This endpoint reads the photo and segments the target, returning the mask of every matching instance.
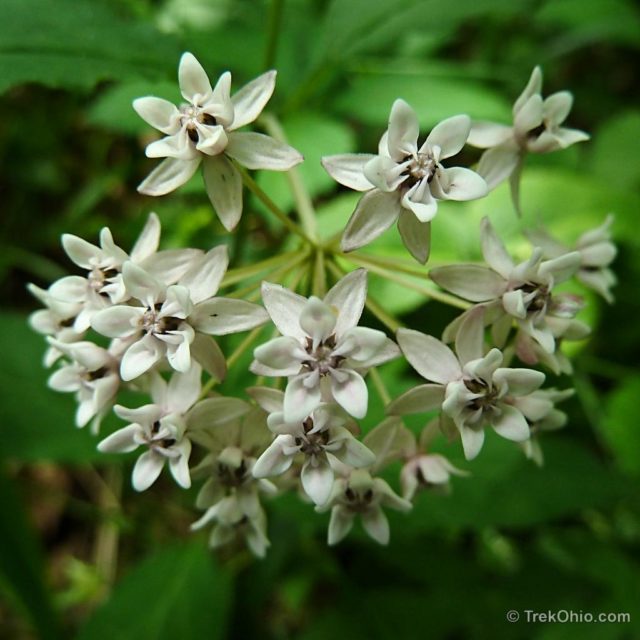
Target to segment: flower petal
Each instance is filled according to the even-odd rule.
[[[102,440],[97,447],[100,452],[107,453],[127,453],[133,451],[139,446],[134,440],[134,436],[140,429],[139,425],[135,424],[131,424],[118,430]]]
[[[351,359],[360,365],[360,363],[368,361],[372,358],[385,346],[388,339],[384,332],[366,327],[352,327],[341,338],[332,354],[335,356],[343,356]]]
[[[145,225],[140,235],[136,241],[131,251],[130,256],[132,261],[138,263],[153,255],[158,249],[160,239],[161,227],[158,216],[152,212],[149,216]]]
[[[428,412],[440,407],[444,399],[444,392],[445,388],[439,384],[425,384],[413,388],[403,394],[391,402],[387,408],[387,413],[391,415],[403,415]]]
[[[301,472],[301,483],[304,491],[316,505],[321,505],[326,503],[331,493],[334,480],[334,473],[329,463],[325,457],[317,457],[315,466],[311,460],[307,460],[303,466]]]
[[[185,99],[193,104],[201,105],[212,95],[212,88],[208,77],[202,66],[192,53],[186,52],[181,57],[178,70],[180,88],[182,95]]]
[[[299,341],[292,337],[288,336],[282,336],[273,339],[255,349],[254,356],[257,361],[278,372],[278,375],[296,375],[300,370],[302,361],[308,358],[308,354],[301,347]]]
[[[193,363],[188,371],[183,373],[174,373],[169,382],[167,389],[167,408],[170,412],[174,412],[182,414],[186,413],[193,404],[197,401],[200,394],[201,386],[201,368],[197,363]]]
[[[128,294],[144,303],[148,308],[153,308],[156,302],[164,296],[167,287],[161,282],[149,274],[143,269],[132,262],[126,262],[123,266],[123,279],[126,290]]]
[[[473,121],[467,141],[468,144],[477,148],[490,148],[495,147],[509,140],[513,134],[513,128],[508,126],[485,121]]]
[[[205,399],[195,404],[186,417],[186,421],[189,431],[206,430],[226,425],[241,417],[249,412],[250,408],[249,404],[237,398],[220,396]]]
[[[234,108],[234,119],[232,125],[227,128],[230,130],[235,130],[255,120],[260,114],[269,100],[273,93],[277,74],[275,70],[271,70],[261,75],[250,82],[243,87],[230,98]]]
[[[139,457],[133,469],[132,476],[132,485],[135,490],[140,492],[146,490],[156,481],[160,474],[164,465],[165,458],[151,450],[148,450]]]
[[[339,375],[334,371],[331,376],[331,388],[332,394],[336,402],[348,413],[354,417],[360,419],[366,415],[368,406],[368,390],[365,382],[361,375],[352,370],[346,369],[339,369]]]
[[[102,335],[112,338],[118,338],[130,336],[140,331],[140,327],[139,322],[144,312],[144,308],[118,305],[99,311],[92,316],[91,323],[92,328]]]
[[[533,70],[527,85],[514,104],[513,109],[513,115],[515,116],[529,99],[532,95],[540,93],[542,88],[542,72],[540,67],[536,66]]]
[[[422,149],[431,148],[437,146],[441,148],[440,158],[445,159],[456,154],[462,149],[468,138],[471,127],[471,121],[468,115],[457,115],[446,119],[435,126],[429,134]]]
[[[337,336],[341,336],[347,330],[357,325],[363,311],[367,293],[367,273],[365,269],[356,269],[345,276],[330,289],[324,298],[324,302],[328,305],[337,308],[338,314],[335,330]]]
[[[489,190],[493,189],[512,175],[518,166],[521,160],[521,153],[515,146],[507,145],[501,145],[485,151],[481,157],[477,167],[477,172],[485,181]]]
[[[164,357],[166,350],[163,343],[155,338],[151,335],[147,335],[129,347],[122,358],[120,370],[121,376],[124,381],[129,381],[138,377],[153,367],[159,361]]]
[[[462,264],[430,269],[429,277],[442,288],[472,302],[482,302],[492,300],[501,296],[506,288],[507,284],[504,278],[490,269],[479,265],[466,265]]]
[[[374,187],[369,181],[364,174],[364,168],[366,164],[372,160],[375,156],[370,154],[340,154],[342,155],[324,156],[321,161],[322,165],[330,176],[339,183],[352,189],[358,191],[368,191]]]
[[[425,264],[429,258],[430,250],[431,226],[430,222],[422,222],[409,210],[403,208],[398,219],[398,229],[404,245],[411,255],[421,264]]]
[[[374,189],[362,197],[348,222],[342,237],[341,244],[342,250],[346,252],[352,251],[372,242],[391,226],[397,219],[401,210],[400,202],[397,193],[387,193]]]
[[[338,505],[332,508],[329,526],[327,543],[331,546],[337,544],[347,536],[353,525],[354,518],[354,514],[345,507]]]
[[[191,480],[188,463],[192,447],[191,441],[185,438],[180,444],[172,448],[174,450],[179,450],[181,455],[169,459],[169,469],[176,482],[183,488],[188,489],[191,485]]]
[[[517,135],[524,137],[527,133],[536,128],[543,122],[543,102],[542,98],[538,93],[530,97],[523,105],[514,118],[514,127]]]
[[[363,527],[369,536],[381,545],[387,545],[390,538],[390,530],[388,520],[382,509],[378,505],[363,513],[361,517]]]
[[[259,305],[239,299],[223,298],[217,297],[199,304],[189,320],[197,330],[212,335],[224,335],[254,328],[268,321],[269,317],[265,309]]]
[[[387,144],[390,156],[395,160],[400,161],[407,155],[411,155],[417,152],[417,139],[419,135],[419,123],[415,112],[409,104],[402,99],[398,99],[393,103],[389,119]]]
[[[227,155],[249,169],[265,169],[277,171],[286,171],[303,161],[303,156],[294,148],[269,136],[253,132],[236,132],[229,134],[229,142],[225,150]]]
[[[77,265],[85,269],[89,270],[104,260],[103,251],[98,247],[88,242],[81,238],[71,234],[62,234],[62,245],[69,258]]]
[[[484,309],[481,305],[469,310],[465,315],[456,334],[455,341],[455,350],[461,364],[463,366],[468,362],[480,358],[483,353],[484,331]]]
[[[507,439],[517,442],[522,442],[529,439],[530,435],[530,430],[527,421],[521,412],[513,406],[501,404],[502,412],[500,416],[492,421],[492,426],[499,435]]]
[[[167,158],[158,165],[137,188],[138,192],[152,196],[160,196],[171,192],[187,182],[194,174],[198,168],[202,158],[198,157],[194,159],[185,160],[173,158]]]
[[[434,337],[413,330],[401,328],[397,333],[397,340],[406,358],[414,369],[427,380],[442,384],[446,384],[459,378],[462,372],[458,359],[448,347]]]
[[[568,91],[560,91],[549,96],[544,100],[543,107],[544,120],[553,126],[560,125],[567,117],[573,105],[573,95]]]
[[[191,345],[192,356],[203,368],[208,374],[218,381],[222,381],[226,375],[226,360],[216,341],[212,338],[196,331],[195,336]]]
[[[196,304],[211,298],[217,293],[220,284],[227,268],[229,259],[226,245],[222,245],[212,249],[194,262],[187,272],[182,276],[178,282],[179,286],[186,287],[189,291],[189,296],[192,302]]]
[[[422,180],[409,189],[402,197],[401,202],[403,209],[411,211],[420,222],[425,223],[429,222],[434,218],[437,213],[438,203],[431,191],[431,184],[426,180]]]
[[[168,135],[176,133],[179,129],[179,122],[180,114],[176,106],[172,103],[162,98],[151,96],[136,98],[133,102],[133,107],[140,117],[153,127]]]
[[[285,392],[283,408],[284,416],[286,422],[301,422],[305,419],[318,407],[321,402],[321,392],[319,384],[309,387],[304,384],[309,374],[303,374],[291,378],[288,383]]]
[[[294,460],[294,456],[285,455],[283,451],[283,442],[288,442],[291,436],[283,435],[275,438],[273,442],[260,456],[253,466],[251,470],[254,477],[259,479],[281,475],[290,468]]]
[[[396,190],[401,183],[407,178],[401,174],[405,171],[405,165],[396,163],[393,159],[386,156],[372,156],[372,158],[364,167],[364,176],[373,186],[385,192],[390,192]]]
[[[452,167],[437,172],[439,186],[446,198],[457,201],[466,201],[480,198],[486,195],[488,191],[488,187],[484,178],[477,173],[469,169],[458,167]]]
[[[509,395],[522,396],[526,396],[539,388],[544,382],[545,378],[545,374],[539,371],[525,368],[498,368],[493,375],[493,381],[499,384],[505,383],[508,388]]]
[[[496,233],[488,217],[484,217],[481,222],[481,239],[483,256],[488,265],[505,279],[508,280],[514,267],[514,264],[504,245]]]
[[[306,335],[300,326],[299,321],[300,316],[307,302],[307,299],[278,284],[274,284],[264,281],[261,288],[263,303],[273,322],[281,334],[294,337],[300,340],[304,340]]]
[[[465,426],[462,426],[460,431],[463,449],[466,460],[472,460],[478,455],[483,445],[485,436],[484,429],[482,428],[473,428]]]
[[[222,155],[206,157],[203,163],[203,172],[207,194],[220,220],[227,231],[232,231],[236,226],[242,214],[242,179],[240,174],[230,161]]]

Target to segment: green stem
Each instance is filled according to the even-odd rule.
[[[271,270],[293,259],[300,254],[299,250],[277,255],[259,262],[247,266],[229,270],[225,275],[219,288],[224,288],[242,281],[268,270]]]
[[[258,337],[264,327],[260,326],[252,330],[244,339],[227,359],[227,368],[231,368],[253,343]]]
[[[368,372],[380,397],[385,407],[391,402],[391,397],[378,370],[374,367]]]
[[[243,182],[248,189],[265,205],[269,211],[285,225],[288,229],[302,238],[309,244],[313,245],[315,244],[303,229],[287,216],[262,189],[257,183],[249,174],[245,168],[234,162],[235,166],[241,174]]]
[[[318,238],[317,220],[311,197],[305,187],[297,168],[295,166],[285,173],[295,202],[299,218],[303,228],[315,244]],[[261,116],[260,120],[268,134],[274,138],[288,145],[288,143],[285,132],[277,119],[273,114],[265,113]]]
[[[313,277],[313,294],[321,298],[325,296],[327,289],[326,276],[325,255],[322,249],[318,248],[315,253],[315,257]]]
[[[282,11],[285,0],[272,0],[268,16],[267,37],[267,42],[265,54],[265,67],[267,70],[272,68],[275,62],[282,16]]]
[[[364,262],[369,262],[377,266],[420,278],[425,279],[427,278],[427,270],[416,267],[405,263],[401,260],[392,259],[369,254],[353,253],[353,257]],[[344,257],[349,260],[349,256],[345,254]]]

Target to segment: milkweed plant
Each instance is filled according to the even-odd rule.
[[[146,156],[162,159],[138,188],[143,195],[162,196],[179,188],[201,169],[208,197],[225,230],[233,234],[241,218],[246,188],[288,229],[290,250],[228,271],[227,248],[159,250],[161,227],[158,216],[151,212],[130,252],[118,247],[109,228],[102,229],[97,245],[68,233],[61,236],[65,252],[83,274],[64,277],[45,288],[29,287],[44,307],[31,315],[32,328],[47,337],[46,367],[56,367],[49,379],[51,389],[76,395],[76,427],[88,426],[98,435],[102,419],[112,410],[124,425],[98,442],[100,452],[138,454],[130,478],[135,491],[145,491],[167,471],[183,489],[201,482],[194,507],[202,512],[191,528],[209,528],[212,548],[243,540],[255,555],[263,557],[269,545],[265,502],[294,491],[313,511],[330,513],[327,544],[339,544],[358,519],[368,535],[382,545],[390,540],[386,509],[409,512],[422,489],[447,487],[452,475],[469,476],[432,447],[442,437],[469,460],[481,455],[486,431],[490,428],[541,465],[543,432],[561,428],[568,418],[557,405],[573,393],[569,385],[561,389],[545,385],[546,373],[572,375],[562,342],[586,339],[591,329],[577,317],[584,305],[582,298],[557,288],[572,278],[612,302],[614,245],[610,237],[611,216],[567,247],[539,226],[524,233],[531,250],[523,262],[510,255],[488,216],[480,224],[483,263],[428,266],[432,224],[437,235],[439,202],[478,200],[504,181],[509,181],[516,216],[520,210],[519,183],[527,155],[557,151],[590,138],[586,133],[563,126],[572,106],[572,94],[564,90],[542,98],[542,72],[537,66],[513,107],[512,124],[475,121],[465,113],[444,119],[423,138],[415,110],[400,97],[390,107],[388,126],[373,153],[331,155],[321,162],[334,181],[363,194],[353,212],[344,211],[344,232],[321,241],[312,207],[302,198],[297,221],[285,214],[251,176],[254,170],[289,171],[304,160],[301,153],[287,144],[277,119],[263,112],[275,88],[276,71],[267,72],[232,94],[230,72],[225,72],[214,85],[193,54],[184,53],[178,67],[179,86],[184,102],[178,106],[158,97],[140,97],[132,104],[137,113],[163,136],[147,145]],[[460,312],[439,337],[430,334],[427,326],[403,326],[367,290],[368,271],[405,286],[410,277],[433,281],[418,290]],[[417,374],[417,385],[393,399],[377,369],[396,359],[404,359]],[[228,371],[252,348],[255,385],[225,397],[216,390]],[[357,252],[395,225],[409,256],[398,260]],[[385,405],[386,416],[363,437],[359,425],[370,409],[368,380]],[[460,167],[456,158],[466,144],[483,150],[476,168]],[[233,354],[224,354],[215,338],[234,333],[247,333]],[[118,402],[124,389],[146,394],[147,404],[126,407]],[[407,415],[419,415],[425,425],[419,434],[402,422]],[[380,475],[393,462],[401,469],[395,486]],[[360,324],[365,308],[385,331]],[[299,178],[294,168],[290,183],[299,196]],[[243,129],[256,121],[267,134]],[[260,283],[229,290],[259,277]]]

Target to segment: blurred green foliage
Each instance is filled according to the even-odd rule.
[[[632,639],[640,635],[640,428],[634,406],[639,394],[640,243],[636,219],[640,210],[639,103],[640,11],[632,0],[461,0],[445,3],[432,0],[110,0],[4,0],[0,28],[0,144],[5,162],[0,180],[0,288],[3,300],[0,351],[1,498],[4,511],[0,534],[0,637],[161,638],[441,638]],[[121,246],[129,247],[152,207],[162,218],[164,246],[229,244],[234,261],[243,263],[269,256],[287,241],[281,228],[266,221],[258,204],[249,202],[239,240],[226,237],[211,212],[198,179],[167,198],[149,201],[134,190],[153,165],[141,151],[151,132],[130,107],[131,98],[146,94],[177,98],[176,63],[182,50],[192,50],[212,74],[231,69],[236,88],[265,68],[273,51],[280,76],[271,108],[280,115],[289,139],[308,159],[300,171],[317,206],[323,235],[341,230],[357,198],[336,188],[317,162],[322,154],[373,150],[396,96],[413,104],[425,128],[454,113],[509,122],[510,107],[536,63],[545,69],[545,94],[568,87],[576,97],[570,125],[592,132],[593,141],[561,153],[528,160],[521,189],[526,224],[543,220],[567,243],[614,211],[614,234],[620,246],[615,308],[588,297],[595,335],[576,355],[576,397],[565,404],[571,419],[565,432],[544,437],[545,468],[532,467],[510,443],[491,437],[478,460],[463,464],[458,446],[446,448],[454,462],[472,471],[471,478],[454,481],[452,496],[422,495],[411,515],[393,517],[391,546],[380,549],[357,531],[335,550],[325,546],[327,520],[291,495],[269,504],[271,549],[266,561],[255,561],[244,553],[223,553],[216,563],[205,550],[205,538],[188,533],[194,495],[162,482],[144,496],[134,496],[126,484],[117,509],[100,479],[121,469],[96,451],[93,436],[73,429],[73,399],[48,391],[41,363],[44,343],[26,324],[26,313],[37,306],[24,289],[28,281],[44,285],[72,270],[58,243],[62,231],[94,240],[101,226],[109,225]],[[477,222],[487,213],[516,254],[528,251],[515,237],[520,228],[505,186],[474,203],[443,203],[434,225],[432,262],[480,259]],[[64,558],[98,563],[115,530],[121,547],[115,587],[70,607],[58,596],[74,587]],[[371,275],[371,294],[414,327],[437,335],[453,312]],[[505,613],[510,610],[630,612],[632,622],[604,624],[507,623]],[[264,174],[260,184],[288,211],[293,202],[281,175]],[[395,364],[382,371],[393,395],[414,384],[409,372]],[[405,255],[396,234],[387,234],[370,249],[390,258]],[[252,377],[238,370],[224,386],[227,392],[252,384]],[[371,428],[383,411],[375,396],[364,429]],[[53,462],[53,481],[45,492],[39,475]]]

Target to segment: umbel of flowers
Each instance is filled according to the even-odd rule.
[[[112,411],[124,424],[110,434],[102,434],[97,448],[106,453],[137,453],[131,479],[135,491],[148,490],[166,472],[184,489],[201,480],[195,507],[203,512],[192,529],[208,528],[211,547],[240,543],[261,557],[269,548],[267,500],[293,490],[318,513],[328,512],[328,544],[338,544],[359,520],[367,535],[383,545],[391,538],[386,509],[408,512],[423,490],[449,491],[451,476],[469,476],[441,453],[441,441],[453,441],[453,454],[471,460],[481,454],[489,431],[512,442],[529,458],[542,464],[541,434],[564,426],[567,416],[556,406],[573,392],[546,386],[546,373],[571,374],[571,363],[562,350],[563,341],[585,339],[590,328],[577,317],[585,301],[561,287],[571,278],[611,302],[615,277],[610,268],[616,251],[610,236],[612,216],[568,246],[539,227],[525,232],[533,247],[524,260],[512,257],[487,217],[481,222],[480,239],[485,264],[450,264],[428,269],[432,224],[437,235],[438,202],[478,199],[508,178],[519,211],[518,185],[526,153],[549,153],[587,139],[587,134],[563,126],[573,100],[566,90],[541,98],[542,75],[538,66],[514,106],[512,126],[474,121],[466,114],[452,115],[422,138],[417,114],[401,97],[394,102],[376,153],[325,156],[323,166],[338,183],[364,193],[354,212],[346,211],[341,243],[320,241],[310,201],[299,209],[299,221],[292,220],[262,191],[246,169],[294,170],[303,156],[287,144],[273,115],[260,117],[275,88],[276,72],[270,70],[231,95],[231,73],[223,73],[213,87],[195,56],[185,52],[179,63],[179,86],[185,102],[177,106],[160,98],[144,97],[133,102],[137,113],[165,136],[147,145],[147,156],[164,159],[138,187],[142,193],[158,196],[174,191],[202,166],[207,194],[225,228],[231,232],[241,218],[244,186],[293,234],[288,252],[228,271],[227,248],[160,250],[160,219],[152,212],[129,253],[118,246],[109,228],[102,229],[97,246],[68,233],[62,236],[63,249],[79,271],[42,288],[32,284],[29,289],[44,307],[31,315],[31,326],[48,339],[44,365],[53,369],[48,384],[55,391],[73,393],[77,403],[76,426],[99,432],[103,418]],[[424,276],[424,296],[463,309],[439,337],[430,335],[428,327],[403,327],[368,290],[365,266],[400,286],[416,287],[402,275]],[[396,224],[411,259],[397,262],[357,252]],[[223,396],[216,388],[247,349],[254,349],[250,371],[258,377],[257,384]],[[401,357],[415,370],[415,385],[392,399],[378,369]],[[386,405],[377,427],[364,434],[360,421],[369,414],[371,387]],[[466,143],[485,149],[476,168],[449,165]],[[234,352],[225,355],[218,342],[220,336],[248,332]],[[147,395],[147,401],[131,407],[120,394],[129,388]],[[405,415],[421,415],[426,425],[418,433],[403,423]],[[269,133],[239,130],[256,121]]]

